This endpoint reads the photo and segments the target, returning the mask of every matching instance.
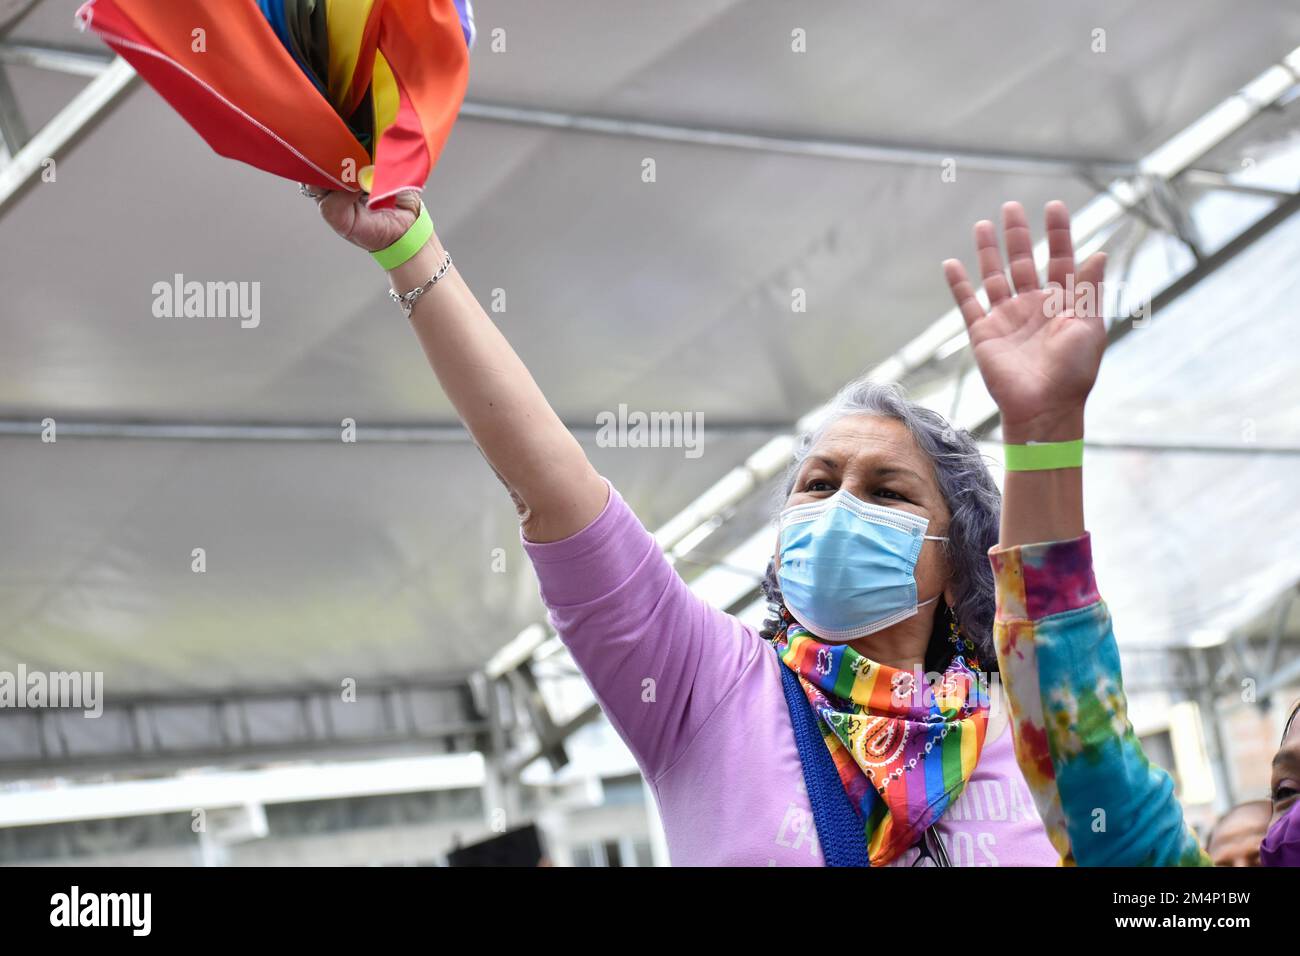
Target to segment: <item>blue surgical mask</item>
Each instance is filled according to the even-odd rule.
[[[785,509],[781,514],[778,578],[786,607],[800,624],[823,641],[842,644],[869,635],[915,615],[920,607],[937,600],[938,595],[919,604],[914,570],[925,540],[948,540],[925,534],[929,519],[896,509],[866,503],[842,489],[829,498]]]

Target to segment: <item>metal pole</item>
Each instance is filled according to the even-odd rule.
[[[1199,650],[1189,651],[1192,660],[1196,683],[1195,695],[1206,741],[1207,755],[1216,783],[1215,805],[1216,813],[1221,813],[1237,803],[1230,769],[1227,762],[1227,749],[1221,726],[1221,718],[1217,706],[1215,693],[1210,681],[1204,652]]]
[[[1087,160],[1071,157],[964,150],[960,148],[930,147],[769,135],[740,130],[694,127],[629,118],[564,112],[466,100],[460,111],[460,118],[627,138],[661,141],[690,145],[868,163],[919,166],[938,169],[945,162],[955,161],[960,167],[974,171],[1041,176],[1045,175],[1072,176],[1083,170],[1094,170],[1114,176],[1133,175],[1137,164],[1113,159]]]
[[[120,104],[138,79],[137,73],[124,60],[117,58],[83,89],[14,155],[9,162],[0,168],[0,215],[32,183],[46,166],[46,161],[62,156],[116,105]]]

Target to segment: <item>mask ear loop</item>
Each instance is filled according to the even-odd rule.
[[[922,540],[949,541],[949,536],[922,535]],[[917,606],[918,609],[936,601],[942,596],[942,592],[929,599],[918,603]]]

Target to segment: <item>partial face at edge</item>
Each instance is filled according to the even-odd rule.
[[[1300,800],[1300,715],[1292,723],[1291,727],[1273,759],[1270,792],[1273,811],[1269,824],[1275,823]]]
[[[1270,822],[1270,808],[1266,805],[1252,805],[1237,809],[1217,825],[1206,849],[1216,866],[1227,867],[1252,867],[1260,865],[1260,846]]]

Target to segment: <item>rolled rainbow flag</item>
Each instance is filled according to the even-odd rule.
[[[323,188],[368,192],[371,207],[391,206],[399,191],[422,188],[439,156],[459,110],[467,84],[469,51],[475,37],[471,0],[88,0],[76,13],[82,29],[91,29],[130,64],[219,153],[283,177]]]

